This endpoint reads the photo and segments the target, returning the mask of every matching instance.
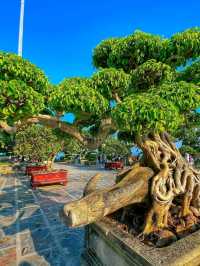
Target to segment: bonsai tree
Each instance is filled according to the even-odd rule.
[[[15,137],[15,145],[14,150],[15,154],[26,159],[31,162],[42,163],[46,162],[49,168],[53,168],[53,163],[57,153],[62,150],[62,143],[58,139],[51,129],[38,125],[32,124],[34,125],[22,125],[18,130]]]
[[[138,31],[127,37],[109,39],[104,41],[95,48],[93,54],[93,63],[98,70],[91,78],[69,78],[65,79],[59,84],[55,86],[50,84],[42,71],[28,61],[13,54],[1,53],[0,56],[0,127],[9,132],[13,132],[20,123],[24,121],[31,123],[39,123],[61,131],[77,139],[81,144],[90,149],[95,149],[101,146],[107,136],[119,129],[117,121],[119,121],[115,114],[119,111],[117,104],[121,103],[127,106],[127,103],[133,95],[137,95],[138,102],[146,95],[149,100],[149,106],[154,98],[155,92],[158,99],[162,98],[162,106],[174,95],[163,95],[166,85],[174,86],[174,90],[181,86],[183,90],[188,83],[194,92],[199,82],[198,76],[199,70],[199,62],[194,60],[199,57],[199,28],[193,28],[174,35],[170,39],[165,39],[158,36]],[[179,115],[180,106],[171,107],[167,105],[167,108],[172,111],[173,115],[177,116],[176,122],[176,126],[172,125],[169,131],[175,130],[183,121],[184,117]],[[163,130],[164,128],[168,129],[166,125],[163,121],[171,121],[170,114],[172,113],[167,111],[168,117],[164,119],[158,115],[164,112],[158,112],[156,119],[160,121],[155,127]],[[153,122],[155,118],[147,116],[145,121],[137,121],[137,131],[140,132],[139,127],[143,128],[143,122],[147,124],[149,129],[154,127]],[[70,112],[75,113],[75,121],[72,125],[61,119],[63,114]],[[180,72],[177,71],[177,67],[195,61],[187,68]],[[194,108],[195,103],[188,103],[187,108],[191,109]],[[120,130],[126,132],[125,128],[121,125]],[[130,124],[135,121],[128,121]],[[148,123],[150,119],[153,123]],[[166,87],[170,90],[170,86]]]
[[[14,131],[21,122],[38,123],[58,129],[72,136],[85,146],[94,149],[99,148],[107,136],[117,130],[121,131],[127,136],[132,137],[137,146],[143,150],[144,155],[143,166],[134,167],[132,174],[128,174],[117,185],[118,189],[126,185],[126,189],[121,189],[119,193],[113,190],[105,192],[107,197],[99,197],[103,202],[95,215],[88,216],[87,223],[134,202],[137,198],[129,196],[138,189],[137,200],[147,199],[146,191],[149,195],[149,201],[148,213],[145,219],[144,235],[159,231],[163,232],[174,221],[170,219],[172,203],[179,195],[183,198],[180,208],[179,220],[184,224],[190,225],[196,223],[200,214],[199,203],[199,172],[189,166],[170,140],[169,133],[174,135],[181,126],[187,123],[188,118],[187,114],[199,107],[200,103],[199,84],[200,63],[198,59],[200,54],[200,28],[193,28],[188,30],[178,33],[167,39],[139,31],[134,32],[130,36],[105,40],[96,47],[93,54],[93,62],[98,71],[90,78],[68,78],[56,86],[49,85],[48,81],[43,72],[27,61],[11,54],[1,54],[0,63],[0,96],[0,127],[9,132]],[[75,122],[71,124],[61,120],[62,115],[67,112],[75,113]],[[86,191],[93,191],[92,185]],[[137,186],[129,183],[137,181]],[[90,184],[97,182],[95,178]],[[117,204],[112,200],[116,197]],[[78,207],[75,212],[79,211]]]
[[[93,54],[94,65],[100,70],[92,78],[94,89],[109,101],[114,101],[111,107],[111,111],[105,110],[105,114],[111,113],[112,123],[127,137],[132,137],[137,146],[143,151],[144,157],[143,162],[133,166],[132,170],[119,175],[118,182],[115,187],[108,188],[104,190],[96,190],[96,184],[99,176],[93,177],[86,187],[85,194],[90,194],[79,201],[66,205],[64,209],[66,220],[71,226],[75,226],[96,221],[104,216],[130,204],[147,201],[146,214],[144,220],[143,235],[146,236],[155,233],[168,237],[181,230],[185,230],[193,224],[197,222],[200,216],[200,172],[192,168],[185,160],[170,139],[169,133],[174,135],[178,129],[188,122],[188,115],[200,106],[200,89],[199,85],[200,77],[200,63],[197,59],[200,55],[200,28],[193,28],[174,35],[168,39],[139,31],[135,32],[130,36],[105,40],[96,47]],[[179,218],[174,218],[174,205]],[[99,109],[105,101],[99,99]],[[179,71],[181,66],[183,70]],[[84,206],[88,207],[87,211]]]

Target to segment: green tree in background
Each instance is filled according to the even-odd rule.
[[[101,147],[101,152],[106,155],[106,156],[109,160],[113,158],[114,157],[120,157],[121,159],[126,158],[130,155],[131,155],[131,151],[130,150],[131,146],[127,144],[123,141],[121,141],[118,139],[111,136],[109,136],[104,142]]]
[[[63,149],[62,148],[63,142],[59,141],[55,134],[52,131],[52,129],[44,127],[40,125],[36,125],[34,124],[32,125],[23,125],[18,128],[15,138],[15,142],[14,153],[19,156],[23,156],[26,159],[31,162],[43,163],[46,161],[47,165],[51,168],[53,167],[53,164],[56,154]]]
[[[0,131],[0,151],[5,152],[11,152],[14,144],[14,134],[9,134],[4,131]]]

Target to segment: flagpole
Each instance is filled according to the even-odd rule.
[[[22,57],[23,45],[23,33],[24,17],[24,1],[26,0],[21,0],[20,11],[20,15],[19,30],[18,46],[18,55]]]

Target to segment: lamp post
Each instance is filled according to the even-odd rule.
[[[18,46],[18,55],[21,56],[22,56],[23,44],[23,32],[24,16],[24,1],[26,0],[21,0],[20,11],[20,15],[19,30]]]

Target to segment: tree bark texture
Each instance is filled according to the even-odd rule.
[[[143,150],[145,161],[136,164],[130,169],[122,171],[117,177],[115,185],[104,189],[96,189],[97,183],[101,177],[99,174],[95,175],[86,186],[83,198],[65,205],[61,213],[63,220],[70,226],[74,227],[88,224],[99,220],[105,216],[134,203],[146,202],[149,208],[146,212],[144,224],[143,235],[147,235],[173,227],[178,231],[181,225],[182,230],[186,229],[193,224],[196,223],[200,216],[200,173],[190,165],[185,160],[170,139],[166,132],[161,134],[150,134],[144,138],[138,138],[138,145]],[[179,223],[175,224],[172,218],[172,210],[176,204],[180,206],[178,215]]]
[[[99,148],[109,134],[111,130],[111,129],[115,128],[110,117],[106,118],[106,117],[101,120],[99,127],[95,135],[96,136],[92,136],[88,137],[88,136],[83,134],[76,125],[76,123],[73,125],[66,122],[61,121],[59,116],[53,116],[41,114],[38,115],[27,119],[28,120],[22,121],[18,121],[14,126],[10,126],[4,121],[0,121],[0,129],[1,129],[10,134],[12,134],[16,133],[17,129],[18,126],[22,124],[22,122],[27,123],[39,123],[43,125],[51,128],[54,129],[58,128],[61,131],[68,134],[73,137],[81,143],[81,144],[90,149],[95,149]]]

